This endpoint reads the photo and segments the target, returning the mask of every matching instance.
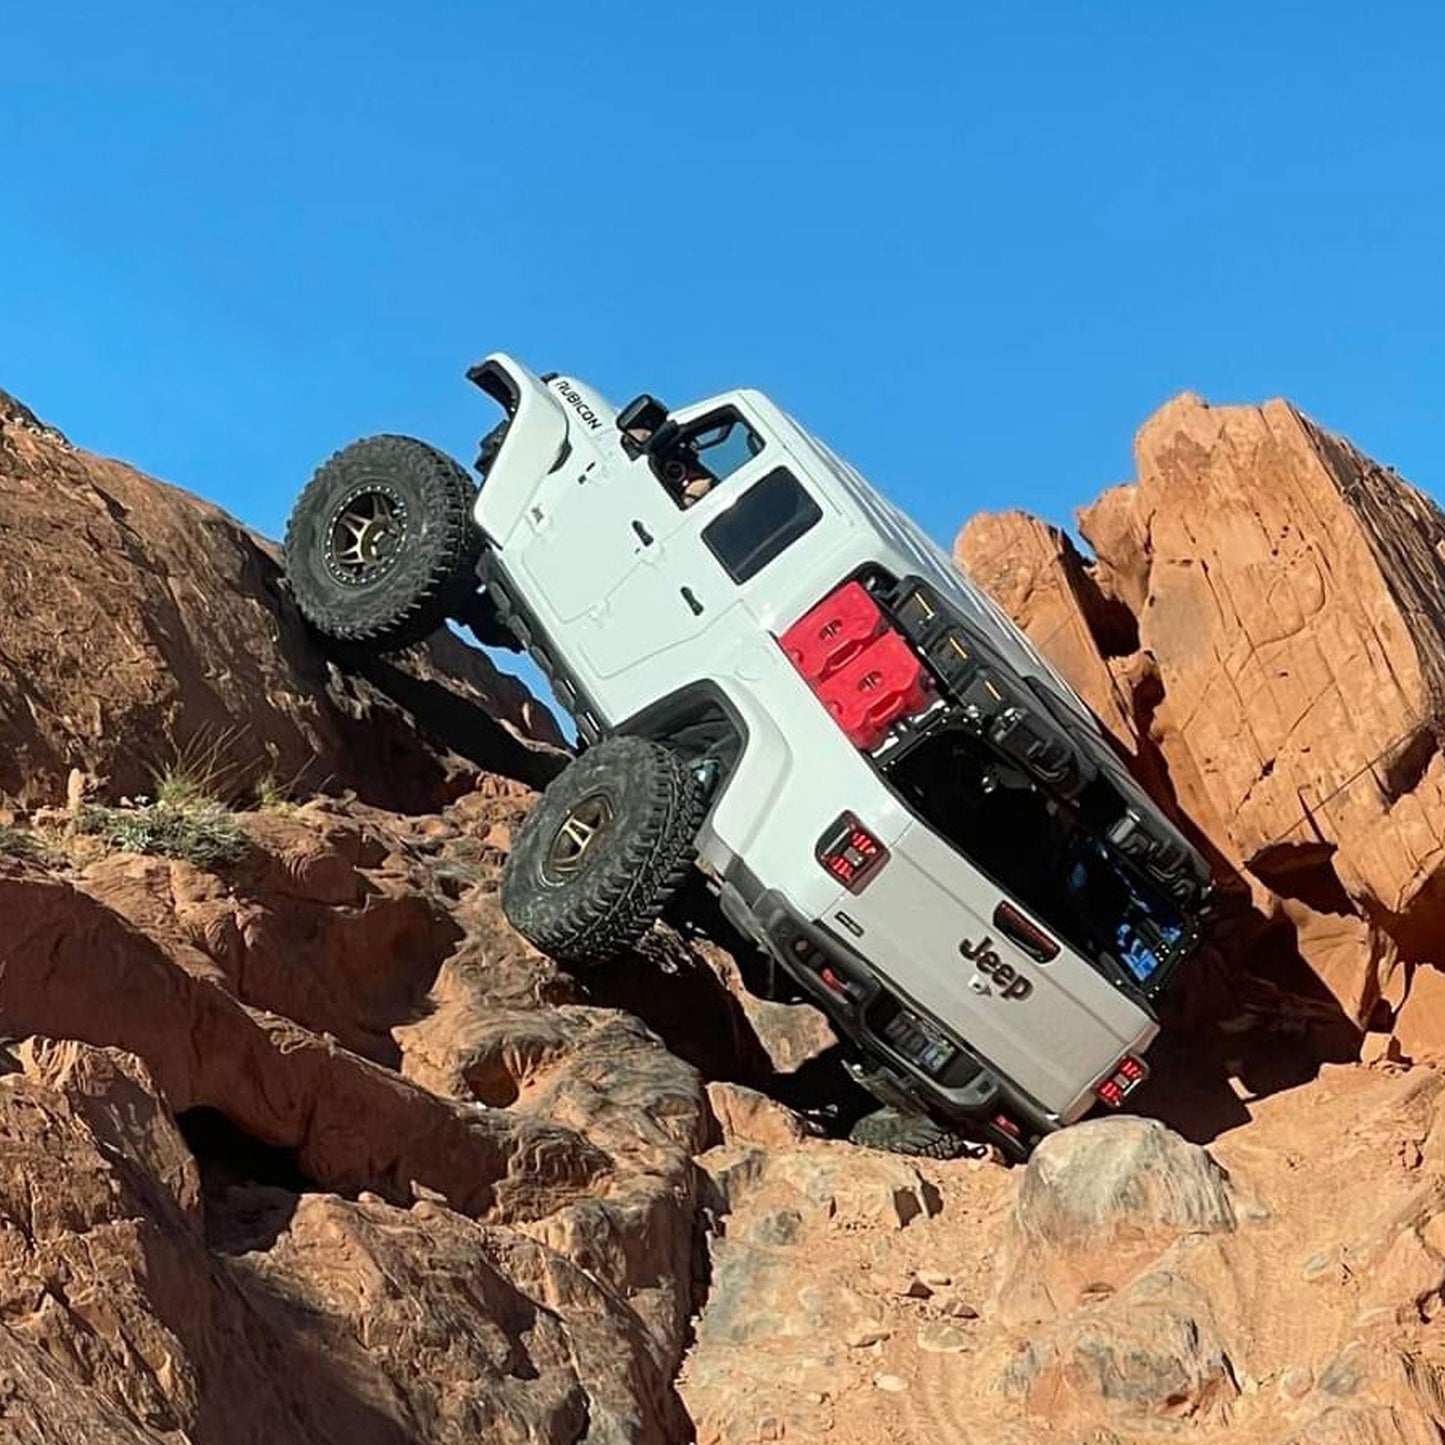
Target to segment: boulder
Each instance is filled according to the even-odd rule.
[[[1035,1333],[999,1379],[1001,1393],[1022,1403],[1032,1415],[1089,1416],[1102,1407],[1105,1413],[1139,1419],[1220,1417],[1239,1392],[1234,1369],[1222,1342],[1207,1299],[1185,1279],[1163,1271],[1145,1275],[1098,1308],[1070,1314]]]
[[[1073,544],[1062,531],[1020,511],[977,515],[964,526],[955,548],[960,565],[1032,639],[1126,750],[1137,748],[1132,699],[1109,666],[1108,658],[1128,656],[1138,650],[1137,626],[1129,609],[1105,599]]]
[[[1406,911],[1425,894],[1445,854],[1445,773],[1432,732],[1445,670],[1439,623],[1445,618],[1445,579],[1437,549],[1445,540],[1445,517],[1424,494],[1280,401],[1257,407],[1214,407],[1186,394],[1148,420],[1136,441],[1141,556],[1114,560],[1121,571],[1147,566],[1148,598],[1138,616],[1140,645],[1156,659],[1163,693],[1153,723],[1185,811],[1229,860],[1279,882],[1296,866],[1331,872],[1348,894],[1394,914]],[[1080,525],[1090,539],[1090,515]]]
[[[747,1143],[784,1148],[801,1142],[816,1132],[805,1119],[764,1094],[737,1084],[715,1081],[707,1086],[708,1099],[724,1141],[729,1144]]]
[[[1157,1121],[1126,1116],[1088,1121],[1047,1137],[1033,1154],[1019,1185],[1001,1253],[997,1304],[1002,1317],[1013,1323],[1047,1319],[1073,1309],[1088,1292],[1116,1292],[1172,1243],[1185,1237],[1232,1232],[1236,1227],[1236,1202],[1226,1174],[1203,1148],[1186,1141]]]

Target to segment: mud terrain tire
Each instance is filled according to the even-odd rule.
[[[981,1148],[979,1144],[921,1114],[906,1113],[891,1107],[883,1107],[858,1119],[849,1132],[849,1141],[855,1144],[897,1154],[939,1160],[950,1160],[978,1153]]]
[[[671,749],[645,738],[605,738],[575,759],[554,779],[519,831],[501,877],[501,907],[512,926],[542,952],[568,965],[601,964],[638,942],[687,878],[704,806],[704,792],[694,775]]]
[[[286,531],[285,571],[300,612],[319,634],[370,653],[403,648],[431,634],[474,593],[481,538],[471,516],[477,489],[464,469],[444,453],[423,442],[403,436],[383,435],[360,440],[342,449],[320,467],[298,499]]]

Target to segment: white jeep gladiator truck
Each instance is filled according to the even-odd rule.
[[[822,1007],[850,1052],[852,1073],[882,1104],[853,1128],[856,1140],[906,1152],[948,1155],[979,1139],[1021,1158],[1044,1133],[1127,1098],[1147,1074],[1143,1054],[1159,1029],[1153,1003],[1197,949],[1210,881],[1205,861],[1134,782],[1089,710],[1023,636],[926,535],[819,439],[756,390],[738,390],[674,411],[645,394],[620,410],[579,379],[533,372],[498,353],[467,374],[506,414],[481,445],[479,489],[459,465],[421,441],[384,435],[353,443],[321,467],[297,503],[286,538],[287,576],[303,616],[325,637],[360,649],[398,649],[457,617],[485,642],[527,649],[576,723],[581,747],[519,830],[503,876],[502,905],[514,927],[568,966],[603,962],[638,941],[696,866],[712,884],[725,916],[766,954],[773,983]]]

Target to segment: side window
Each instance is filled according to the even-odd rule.
[[[787,469],[776,468],[748,488],[733,505],[702,529],[702,539],[734,582],[741,584],[749,580],[822,519],[822,512],[815,500]]]
[[[716,418],[708,418],[696,429],[689,431],[686,443],[698,465],[716,481],[722,481],[760,454],[763,448],[763,441],[740,416],[731,411]]]
[[[664,454],[655,458],[654,468],[679,506],[690,506],[759,455],[764,449],[763,439],[734,408],[728,408],[708,416],[684,429]]]

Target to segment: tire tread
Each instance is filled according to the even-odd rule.
[[[297,605],[306,621],[324,637],[376,651],[396,650],[421,640],[441,626],[464,590],[476,587],[475,569],[483,541],[471,518],[477,489],[464,468],[445,453],[421,440],[393,434],[380,434],[343,447],[318,468],[292,510],[284,544],[288,578]],[[316,532],[333,496],[350,486],[352,478],[388,470],[415,480],[430,529],[427,546],[410,545],[375,593],[348,595],[338,586],[328,586],[313,562],[302,554],[318,543]]]
[[[502,876],[502,907],[513,927],[543,952],[564,964],[602,964],[641,940],[685,880],[693,862],[695,840],[705,806],[704,790],[680,758],[664,745],[641,737],[606,738],[575,760],[554,782],[520,829]],[[564,888],[549,887],[540,875],[541,857],[567,809],[599,786],[597,779],[611,769],[644,802],[617,855]]]
[[[976,1151],[979,1145],[922,1113],[906,1113],[888,1105],[858,1118],[849,1133],[849,1141],[855,1144],[897,1154],[943,1161],[955,1159]]]

